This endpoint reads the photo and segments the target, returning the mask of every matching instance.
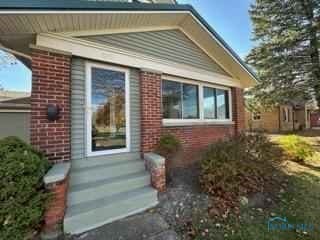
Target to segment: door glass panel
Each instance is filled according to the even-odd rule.
[[[92,117],[92,151],[101,151],[125,148],[126,146],[126,128],[125,105],[125,73],[121,72],[98,68],[93,67],[91,73],[92,88],[91,91]]]

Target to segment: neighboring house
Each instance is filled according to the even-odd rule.
[[[56,1],[14,0],[0,3],[2,14],[0,18],[0,41],[5,47],[21,53],[20,58],[29,55],[24,61],[31,61],[33,75],[31,103],[31,142],[35,147],[44,152],[51,162],[57,163],[44,181],[57,196],[45,213],[45,225],[49,228],[64,218],[64,232],[79,233],[154,206],[157,202],[157,192],[150,186],[150,175],[146,172],[142,156],[151,172],[151,184],[158,190],[165,189],[165,166],[162,158],[149,152],[154,151],[162,134],[169,133],[176,135],[182,143],[182,153],[173,165],[186,165],[199,158],[199,153],[213,141],[236,134],[244,129],[244,110],[243,89],[252,86],[256,80],[252,72],[223,40],[191,6],[177,4],[173,1],[162,1],[169,4],[157,4],[160,0],[149,4],[136,2],[127,3],[81,0]],[[71,173],[67,172],[71,162]],[[64,200],[67,195],[67,207]]]
[[[320,128],[320,114],[319,110],[317,111],[313,111],[311,114],[311,127],[314,128]]]
[[[31,110],[30,103],[30,97],[20,97],[25,96],[31,95],[29,93],[13,92],[6,92],[4,93],[0,91],[0,139],[9,136],[16,136],[25,141],[28,142],[30,141],[30,114]]]
[[[15,99],[20,98],[25,98],[30,97],[30,93],[26,92],[16,91],[9,91],[5,90],[1,91],[0,89],[0,102],[2,101]]]
[[[245,114],[246,130],[251,131],[264,131],[273,133],[291,131],[295,130],[310,129],[310,118],[311,108],[306,104],[299,105],[295,104],[296,105],[280,105],[271,109],[260,111],[250,112],[247,108]]]

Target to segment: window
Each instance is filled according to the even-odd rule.
[[[229,91],[225,90],[212,88],[208,87],[203,87],[203,97],[204,107],[203,105],[204,111],[204,119],[229,119]]]
[[[230,99],[230,89],[226,89],[211,87],[209,85],[203,86],[201,83],[197,84],[192,84],[178,81],[166,80],[162,80],[162,104],[163,118],[166,120],[174,119],[175,120],[201,120],[206,121],[210,120],[214,121],[221,120],[230,120],[230,108],[229,103]]]
[[[203,89],[203,93],[204,113],[204,118],[207,119],[216,119],[216,90],[213,88],[204,87]]]
[[[254,112],[252,116],[252,118],[254,121],[258,121],[261,120],[261,113],[259,112]]]
[[[229,108],[228,95],[228,91],[219,89],[216,89],[216,93],[217,111],[217,119],[229,119]]]
[[[198,98],[199,100],[198,93],[198,86],[196,85],[189,84],[172,81],[166,80],[162,80],[162,92],[163,114],[163,118],[170,119],[195,119],[199,118],[199,112],[198,105],[199,107]]]

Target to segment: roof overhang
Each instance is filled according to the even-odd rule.
[[[5,3],[0,3],[0,43],[9,48],[28,54],[29,44],[35,44],[37,35],[43,33],[63,33],[68,34],[76,32],[79,34],[83,33],[87,34],[108,30],[110,34],[116,32],[145,31],[155,29],[163,29],[178,28],[182,31],[211,57],[234,78],[240,81],[243,87],[249,87],[255,84],[256,78],[254,74],[240,58],[227,44],[190,5],[125,3],[119,3],[83,1],[70,0],[66,1],[14,1],[16,0]]]

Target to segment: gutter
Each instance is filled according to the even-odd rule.
[[[102,2],[101,0],[70,0],[66,1],[62,0],[54,0],[56,1],[46,0],[39,1],[33,0],[13,0],[5,2],[0,2],[0,15],[13,12],[17,13],[27,11],[36,11],[34,12],[47,11],[86,11],[90,12],[99,11],[103,11],[107,12],[112,11],[146,11],[150,12],[157,11],[186,11],[191,13],[210,33],[241,66],[258,82],[258,79],[256,75],[239,56],[207,22],[191,5],[183,4],[159,4],[137,3],[106,2]]]

